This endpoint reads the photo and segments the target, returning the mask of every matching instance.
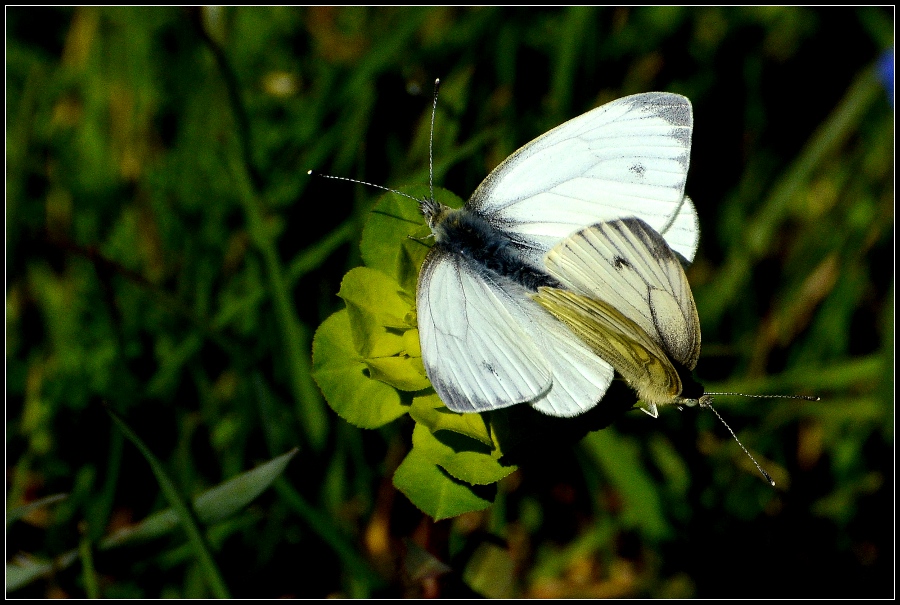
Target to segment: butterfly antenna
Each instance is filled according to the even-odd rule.
[[[433,106],[431,119],[431,123],[429,147],[429,176],[430,198],[434,199],[433,177],[434,173],[433,166],[433,151],[434,129],[436,109],[440,84],[440,79],[436,79],[434,86]]]
[[[309,170],[307,175],[337,180],[345,181],[368,186],[377,188],[403,196],[418,202],[421,200],[397,190],[368,182],[345,177],[334,176],[321,173],[313,170]]]
[[[819,401],[822,399],[817,396],[791,395],[761,395],[730,392],[707,392],[708,395],[725,396],[739,396],[764,399],[774,398],[795,399],[810,401]]]
[[[770,484],[773,488],[775,486],[775,482],[772,478],[759,464],[742,443],[731,428],[725,421],[715,408],[711,404],[712,398],[708,392],[705,396],[700,399],[699,404],[702,407],[710,408],[720,421],[728,430],[744,452],[751,460],[759,471]]]

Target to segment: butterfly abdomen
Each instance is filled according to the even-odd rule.
[[[475,213],[457,210],[447,209],[440,218],[432,227],[438,245],[450,252],[464,257],[480,270],[485,269],[494,274],[513,280],[534,293],[541,286],[559,287],[559,282],[545,272],[540,270],[525,262],[519,249],[509,235]]]

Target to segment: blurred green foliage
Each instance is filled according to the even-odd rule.
[[[77,563],[57,566],[10,596],[199,597],[215,595],[183,531],[109,551],[98,548],[107,537],[168,506],[147,461],[106,415],[104,403],[123,416],[187,500],[295,447],[301,448],[281,479],[243,511],[204,528],[204,541],[233,596],[416,596],[890,597],[893,593],[894,118],[892,105],[873,68],[880,53],[894,44],[893,8],[98,8],[19,8],[7,8],[7,511],[7,554],[17,561],[47,561],[71,553]],[[581,441],[532,443],[533,458],[501,482],[492,508],[434,524],[392,487],[391,477],[411,444],[411,422],[395,422],[372,432],[355,429],[330,412],[310,376],[310,338],[315,327],[342,305],[336,294],[345,271],[359,264],[360,227],[379,191],[306,176],[308,168],[396,187],[426,183],[433,78],[442,79],[434,144],[436,182],[465,198],[494,166],[520,145],[570,117],[625,94],[666,89],[692,100],[696,122],[687,191],[697,204],[703,238],[690,272],[705,341],[696,376],[711,390],[821,395],[821,402],[720,398],[718,408],[779,484],[772,491],[711,414],[669,411],[656,420],[633,412]]]

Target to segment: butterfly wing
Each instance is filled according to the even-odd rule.
[[[548,391],[552,383],[551,369],[525,327],[529,319],[516,298],[462,256],[450,253],[437,246],[427,255],[420,272],[417,294],[417,312],[423,363],[430,381],[446,406],[457,412],[478,412],[496,409],[535,399]]]
[[[700,331],[699,320],[691,291],[680,262],[662,237],[641,219],[629,218],[595,225],[580,231],[565,239],[546,255],[545,261],[548,272],[574,293],[600,301],[633,324],[637,330],[645,334],[669,356],[689,369],[694,369],[700,352]]]
[[[696,209],[691,199],[685,196],[683,202],[672,217],[670,222],[657,232],[661,235],[672,250],[686,265],[692,261],[697,249],[699,240],[699,220],[697,216]],[[640,218],[640,212],[635,214]]]
[[[613,367],[590,348],[589,344],[572,336],[571,332],[555,318],[529,300],[529,308],[532,309],[533,325],[537,327],[537,331],[534,335],[552,368],[553,376],[553,385],[546,395],[531,403],[532,407],[545,414],[560,417],[570,417],[583,413],[596,405],[604,395],[614,376]]]
[[[696,212],[690,199],[683,195],[689,161],[693,120],[690,100],[677,94],[654,92],[625,97],[604,105],[562,124],[520,148],[496,168],[474,192],[466,206],[510,234],[534,266],[541,268],[543,255],[569,234],[588,225],[633,216],[639,217],[664,237],[672,249],[689,261],[693,259],[699,236]]]
[[[682,385],[679,375],[659,345],[634,323],[605,302],[558,288],[541,287],[533,298],[566,326],[603,359],[607,360],[637,392],[644,405],[643,409],[656,417],[656,405],[672,402],[682,391]]]
[[[573,416],[595,405],[605,392],[612,378],[612,368],[579,342],[567,335],[564,328],[530,299],[526,290],[514,282],[485,271],[462,256],[437,246],[427,256],[421,269],[417,291],[417,311],[423,362],[428,376],[440,398],[450,410],[461,412],[482,412],[529,401],[543,413],[558,416]]]

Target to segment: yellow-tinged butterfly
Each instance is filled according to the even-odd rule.
[[[655,418],[661,405],[692,406],[697,405],[711,409],[726,427],[763,476],[774,486],[774,481],[747,450],[712,405],[712,398],[690,375],[700,355],[700,325],[693,297],[680,262],[662,237],[641,219],[633,217],[595,224],[567,237],[547,253],[544,261],[548,271],[560,286],[540,286],[532,298],[563,323],[598,356],[608,362],[638,392],[640,408]]]
[[[658,415],[657,405],[696,405],[703,396],[702,388],[689,376],[700,355],[700,325],[693,297],[680,262],[660,235],[639,218],[625,218],[588,227],[563,240],[546,255],[545,263],[549,273],[562,287],[541,286],[533,297],[539,304],[564,323],[600,357],[610,363],[638,393],[641,408],[654,417]]]

